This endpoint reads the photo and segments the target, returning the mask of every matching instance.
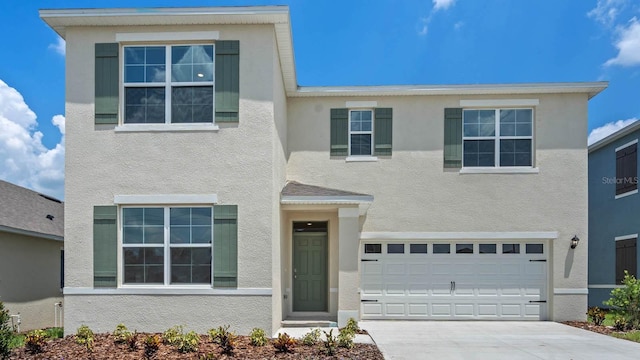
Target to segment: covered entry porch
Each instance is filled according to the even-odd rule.
[[[289,181],[281,192],[281,251],[282,317],[285,324],[294,325],[298,323],[304,326],[329,326],[332,322],[342,327],[350,317],[358,319],[360,310],[359,267],[358,255],[361,227],[366,212],[373,200],[373,196],[369,195]]]

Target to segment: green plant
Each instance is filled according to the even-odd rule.
[[[360,327],[359,329],[358,322],[352,317],[348,319],[347,323],[343,329],[340,330],[342,331],[346,330],[354,334],[356,334],[360,332]]]
[[[145,359],[153,359],[159,349],[160,343],[161,345],[162,340],[160,336],[156,334],[150,335],[145,338],[143,343],[144,349],[144,355]]]
[[[342,330],[344,331],[340,331],[337,337],[338,346],[341,347],[350,349],[353,348],[354,344],[355,333],[353,333],[347,330]]]
[[[273,345],[277,353],[288,353],[293,352],[293,348],[294,348],[296,344],[296,340],[288,335],[287,333],[282,333],[274,340]]]
[[[620,331],[625,331],[627,327],[627,321],[622,315],[616,314],[613,318],[613,326],[615,330]]]
[[[126,337],[125,341],[128,347],[129,351],[134,351],[138,349],[137,341],[138,341],[139,334],[135,331],[132,333],[129,332],[126,336]]]
[[[320,339],[321,334],[320,329],[316,328],[305,334],[302,336],[301,341],[304,345],[308,346],[312,346],[316,344],[317,344]]]
[[[614,289],[611,292],[611,298],[603,303],[610,307],[614,313],[623,316],[631,329],[640,329],[640,281],[626,271],[625,272],[625,276],[622,282],[623,287]]]
[[[214,343],[218,343],[218,332],[220,328],[220,327],[216,329],[213,328],[208,330],[208,334],[210,338],[210,341]]]
[[[114,338],[114,342],[119,343],[124,343],[127,341],[128,337],[130,337],[131,333],[123,323],[121,323],[116,326],[116,328],[112,334]]]
[[[46,333],[48,338],[53,339],[63,338],[64,336],[64,331],[62,327],[51,327],[53,328],[48,328],[44,330]]]
[[[197,351],[201,340],[198,334],[193,331],[191,331],[182,335],[179,340],[177,345],[177,349],[182,353],[193,352]]]
[[[5,309],[3,302],[0,301],[0,359],[7,359],[11,352],[11,344],[14,337],[13,330],[9,324],[10,318],[8,310]]]
[[[212,360],[216,359],[216,355],[212,353],[207,353],[206,355],[204,354],[199,357],[199,360]]]
[[[589,307],[587,313],[588,317],[594,324],[598,326],[602,325],[605,319],[606,315],[606,313],[600,308],[596,306],[592,306],[594,307]]]
[[[213,329],[209,330],[209,333],[212,338],[212,342],[217,343],[222,351],[223,354],[232,355],[237,343],[237,336],[233,332],[229,332],[228,330],[230,326],[226,324],[225,326],[221,326],[217,329]],[[263,333],[264,336],[264,330]]]
[[[32,354],[37,354],[42,352],[43,348],[46,343],[48,337],[44,330],[33,330],[26,335],[25,340],[25,347],[28,352]]]
[[[631,332],[621,333],[613,333],[612,335],[615,337],[624,339],[636,342],[640,342],[640,331],[629,331]]]
[[[256,346],[264,346],[266,345],[268,341],[265,331],[259,328],[253,328],[250,334],[250,341],[251,345]]]
[[[86,325],[82,325],[77,329],[75,342],[81,345],[84,345],[89,352],[93,351],[94,335],[92,330]]]
[[[179,325],[172,327],[167,330],[163,333],[163,337],[164,343],[172,346],[176,346],[182,337],[183,335],[183,327],[182,325]]]
[[[323,331],[325,335],[325,339],[323,343],[323,349],[326,355],[331,356],[335,354],[337,347],[337,342],[336,338],[333,334],[333,330],[332,328],[328,334],[326,331]]]

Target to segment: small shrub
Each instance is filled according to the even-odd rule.
[[[130,351],[134,351],[138,349],[137,341],[138,341],[139,334],[135,330],[132,334],[130,331],[126,337],[125,341],[129,350]]]
[[[197,351],[201,340],[198,334],[193,331],[191,331],[182,335],[179,340],[176,346],[179,351],[183,353],[193,352]]]
[[[613,318],[613,325],[615,330],[618,331],[625,331],[627,328],[627,320],[622,315],[616,314]]]
[[[612,308],[613,312],[624,317],[631,329],[640,329],[640,281],[634,276],[625,271],[625,276],[622,282],[623,287],[614,289],[611,292],[611,298],[603,303]]]
[[[165,344],[173,346],[176,346],[182,337],[183,335],[183,327],[182,325],[178,325],[171,328],[170,328],[163,333],[163,340]]]
[[[320,329],[316,328],[307,333],[301,338],[301,342],[305,345],[307,346],[311,346],[315,345],[319,342],[321,334]]]
[[[32,354],[38,354],[42,352],[48,338],[46,332],[43,330],[33,330],[26,335],[25,340],[25,347],[27,351]]]
[[[250,341],[251,345],[256,346],[264,346],[266,345],[268,341],[265,331],[259,328],[253,328],[250,334]]]
[[[7,359],[11,352],[11,346],[14,336],[12,328],[9,324],[10,320],[9,312],[5,308],[3,302],[0,301],[0,359]]]
[[[114,342],[119,343],[119,344],[127,342],[127,340],[131,335],[131,333],[124,324],[121,323],[116,326],[116,328],[112,334],[114,338]]]
[[[143,343],[144,345],[144,355],[145,359],[153,359],[159,349],[160,343],[161,345],[162,340],[160,336],[156,334],[152,335],[150,335],[145,338]]]
[[[335,354],[337,347],[337,342],[336,338],[333,334],[333,330],[332,328],[328,334],[325,330],[324,333],[326,338],[323,343],[323,349],[326,355],[331,356]]]
[[[211,353],[207,353],[206,355],[204,354],[199,357],[199,360],[215,360],[217,358],[215,354]]]
[[[82,325],[77,329],[75,342],[81,345],[83,344],[90,353],[93,349],[94,339],[94,334],[92,330],[86,325]]]
[[[360,332],[360,327],[359,329],[358,322],[352,317],[348,319],[347,323],[343,329],[340,330],[342,331],[346,330],[345,329],[353,334],[356,334]]]
[[[285,333],[280,333],[273,343],[274,347],[278,353],[291,353],[296,344],[296,340]]]
[[[219,330],[221,327],[217,328],[218,329],[213,328],[208,330],[208,334],[211,342],[215,343],[217,344],[219,340],[218,339]]]
[[[350,349],[353,348],[354,344],[355,333],[352,332],[348,330],[342,330],[344,331],[340,331],[337,337],[338,346],[341,347]]]
[[[48,328],[44,330],[46,333],[48,338],[52,339],[56,339],[63,338],[64,336],[64,331],[62,327],[51,327],[53,328]]]
[[[588,316],[594,324],[598,326],[602,325],[605,319],[605,312],[600,308],[596,306],[592,306],[594,307],[589,307],[587,313]]]
[[[237,336],[233,332],[229,332],[228,330],[230,326],[228,325],[218,327],[218,329],[209,331],[210,336],[214,336],[213,337],[212,341],[218,344],[223,354],[232,355],[237,343]]]

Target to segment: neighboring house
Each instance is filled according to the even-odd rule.
[[[625,270],[634,276],[638,276],[638,252],[637,241],[640,230],[640,195],[638,195],[638,140],[640,136],[640,121],[637,121],[589,146],[588,172],[589,176],[589,270],[589,306],[604,306],[603,301],[609,299],[611,290],[621,285]]]
[[[62,325],[62,296],[63,279],[62,272],[64,221],[64,205],[61,201],[25,188],[0,180],[0,299],[13,317],[13,325],[19,325],[21,331],[58,326]]]
[[[83,323],[98,331],[111,331],[120,321],[140,331],[159,331],[180,323],[200,331],[225,323],[243,334],[257,326],[273,332],[290,319],[330,319],[342,325],[349,319],[431,319],[584,320],[587,301],[587,101],[607,87],[607,82],[473,85],[326,87],[301,87],[297,85],[288,6],[262,7],[131,9],[65,9],[40,11],[42,19],[66,40],[67,83],[66,242],[65,324],[68,334]],[[577,235],[581,245],[571,250],[570,241]]]

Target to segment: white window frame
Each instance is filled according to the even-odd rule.
[[[167,43],[161,43],[157,44],[144,42],[146,43],[133,43],[125,44],[120,47],[121,67],[121,83],[120,90],[122,122],[123,126],[128,127],[132,130],[138,127],[142,130],[163,130],[167,125],[180,128],[179,130],[191,130],[195,127],[200,127],[204,129],[215,126],[215,69],[216,65],[215,60],[215,42],[209,42]],[[208,45],[213,46],[213,59],[212,68],[213,80],[200,82],[172,82],[172,73],[171,50],[173,46],[197,46],[199,45]],[[189,87],[192,86],[210,86],[213,88],[212,95],[212,121],[189,123],[173,123],[171,117],[171,89],[174,87]],[[161,47],[165,48],[165,82],[139,82],[129,83],[125,82],[126,65],[125,58],[125,49],[129,47]],[[165,123],[126,123],[126,89],[135,87],[153,87],[157,88],[164,87],[165,91]]]
[[[214,255],[213,251],[214,235],[214,206],[203,204],[184,205],[180,204],[176,205],[133,205],[121,206],[119,210],[118,239],[118,258],[120,259],[118,267],[122,271],[119,271],[119,283],[121,288],[147,288],[151,287],[174,288],[197,288],[208,289],[213,288],[214,272]],[[172,245],[170,242],[170,208],[211,208],[211,227],[212,231],[210,244],[178,244]],[[164,209],[164,242],[161,244],[144,244],[138,243],[124,244],[124,208],[160,208]],[[211,252],[211,280],[209,284],[198,283],[194,284],[183,283],[179,284],[171,284],[171,264],[170,257],[172,248],[210,248]],[[164,258],[164,280],[163,284],[153,283],[148,284],[142,283],[125,283],[125,270],[124,249],[128,247],[143,248],[157,248],[162,247]]]
[[[505,172],[516,172],[520,170],[530,169],[534,169],[535,151],[534,136],[535,138],[535,108],[531,107],[498,107],[494,108],[463,108],[463,120],[462,145],[463,149],[462,162],[462,168],[471,172],[481,172],[484,170],[505,169]],[[531,128],[532,127],[530,136],[501,136],[500,131],[500,110],[532,110]],[[500,140],[527,140],[531,140],[531,166],[500,166]],[[464,142],[467,140],[494,140],[494,166],[471,166],[465,167],[464,162]],[[492,136],[484,136],[472,137],[464,135],[464,111],[486,111],[489,110],[494,110],[494,118],[495,134]]]
[[[374,158],[374,140],[375,118],[375,113],[374,109],[370,108],[354,108],[348,110],[349,114],[348,119],[348,157],[354,158],[358,159],[359,158],[369,159]],[[371,112],[371,131],[353,131],[351,128],[351,116],[354,111],[362,112],[367,111]],[[371,135],[370,145],[371,150],[370,154],[363,154],[355,155],[351,154],[351,136],[354,135],[367,135],[367,134]]]

